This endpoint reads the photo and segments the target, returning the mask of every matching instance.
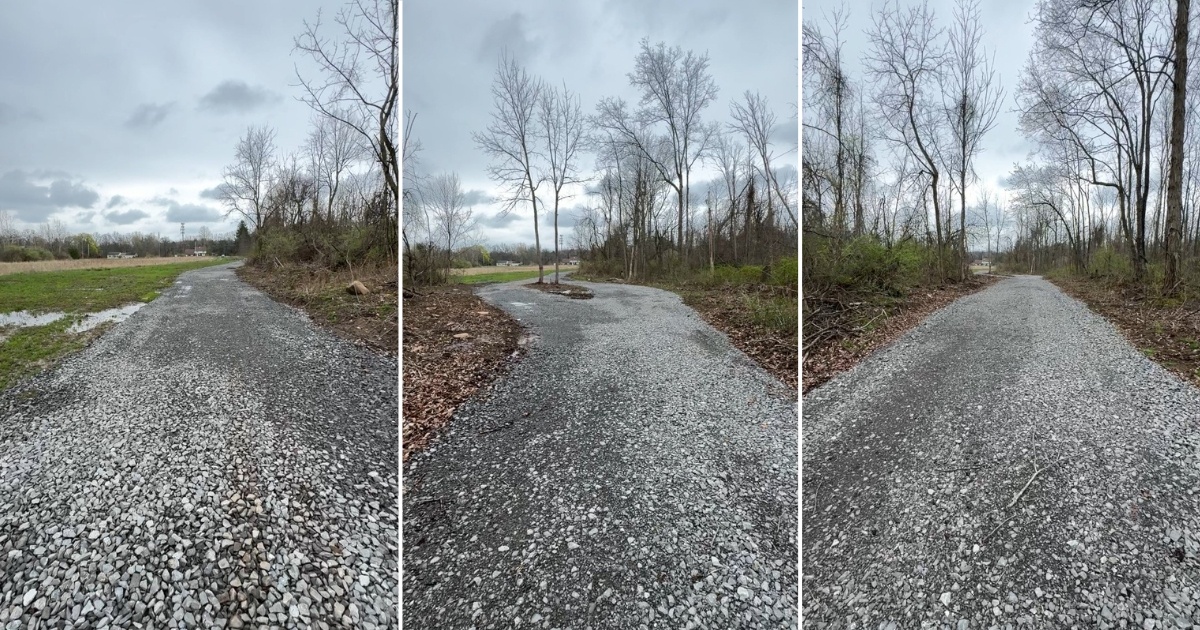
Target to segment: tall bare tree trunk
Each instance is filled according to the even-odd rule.
[[[1186,99],[1188,31],[1190,0],[1177,0],[1174,38],[1175,60],[1173,76],[1173,94],[1167,200],[1166,233],[1165,243],[1166,263],[1164,282],[1164,292],[1169,295],[1176,293],[1182,243],[1182,191],[1183,143],[1186,119]]]

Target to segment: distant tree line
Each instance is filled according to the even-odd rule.
[[[750,92],[730,104],[729,121],[722,125],[701,116],[717,98],[718,90],[708,69],[709,56],[643,40],[629,78],[641,104],[633,108],[620,96],[601,99],[592,115],[585,115],[578,95],[530,74],[510,54],[501,54],[492,86],[493,110],[490,125],[474,134],[475,144],[491,158],[490,176],[504,191],[499,200],[508,212],[521,205],[530,208],[534,222],[533,261],[541,268],[549,261],[563,261],[559,218],[568,189],[582,184],[589,195],[574,222],[572,241],[589,270],[630,279],[645,279],[681,270],[712,269],[718,264],[769,264],[782,256],[795,256],[799,226],[796,171],[778,168],[771,140],[777,120],[762,95]],[[426,176],[418,171],[420,143],[412,134],[416,113],[408,113],[403,146],[404,190],[404,270],[406,282],[420,284],[442,282],[458,248],[472,238],[475,220],[455,173]],[[697,195],[693,176],[703,164],[720,170],[718,181],[703,183],[704,193]],[[552,248],[543,248],[542,219],[550,216]],[[594,160],[593,169],[583,167],[588,156]]]
[[[181,241],[174,235],[167,237],[157,234],[107,232],[109,233],[71,233],[61,220],[51,219],[37,227],[23,230],[15,229],[11,214],[0,212],[0,262],[20,262],[42,260],[103,258],[112,253],[130,254],[142,257],[183,255],[193,250],[202,249],[212,256],[248,254],[251,247],[251,238],[244,224],[239,226],[239,230],[231,233],[215,235],[206,227],[202,227],[191,237]]]

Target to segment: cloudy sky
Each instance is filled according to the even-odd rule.
[[[283,151],[299,148],[308,132],[310,110],[297,97],[295,66],[308,71],[307,59],[292,51],[294,38],[323,6],[328,19],[342,6],[340,0],[210,0],[184,3],[128,0],[120,2],[3,2],[0,10],[0,110],[0,209],[16,214],[18,228],[33,228],[51,218],[63,221],[72,232],[143,232],[178,238],[180,221],[186,222],[190,238],[204,225],[217,234],[232,230],[238,219],[224,219],[224,209],[205,192],[219,183],[223,166],[232,161],[236,141],[249,125],[269,124],[277,130],[276,145]]]
[[[530,73],[578,93],[585,115],[592,115],[601,97],[620,96],[635,106],[640,94],[628,82],[642,38],[710,56],[710,71],[720,91],[716,100],[702,114],[705,120],[728,122],[730,102],[748,90],[761,92],[778,118],[773,166],[797,165],[795,147],[798,126],[793,116],[798,98],[798,16],[796,0],[676,0],[672,1],[616,0],[573,1],[539,0],[496,2],[492,0],[449,0],[402,3],[403,106],[418,115],[412,133],[421,141],[420,168],[425,175],[457,171],[481,221],[481,236],[486,243],[533,243],[533,215],[527,204],[500,218],[501,206],[490,201],[500,190],[487,176],[488,157],[474,145],[471,134],[487,127],[492,111],[490,90],[500,52],[506,47]],[[569,240],[574,206],[590,202],[578,189],[559,221]],[[583,165],[590,171],[595,158],[586,154]]]
[[[1007,195],[1000,182],[1012,170],[1014,163],[1025,161],[1033,147],[1019,132],[1014,96],[1019,77],[1033,44],[1032,27],[1029,23],[1035,6],[1035,0],[980,0],[980,12],[984,30],[983,43],[986,50],[995,55],[995,69],[1005,90],[1004,100],[994,128],[984,139],[982,154],[976,158],[975,168],[979,178],[975,192],[985,187],[1000,195]],[[848,17],[843,58],[848,61],[848,69],[857,82],[865,75],[862,60],[869,51],[869,42],[865,33],[872,25],[872,14],[883,4],[877,0],[870,2],[844,2],[840,0],[804,0],[803,19],[805,23],[816,23],[824,33],[831,33],[826,19],[844,5]],[[937,18],[939,26],[949,27],[953,19],[955,0],[928,0]],[[975,196],[968,182],[968,205],[973,205]],[[911,6],[919,0],[899,0],[901,6]]]

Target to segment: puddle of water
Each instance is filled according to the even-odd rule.
[[[510,302],[511,305],[516,307],[523,308],[532,308],[534,305],[531,303],[515,302]]]
[[[88,314],[84,319],[72,325],[67,331],[73,334],[88,331],[106,322],[114,322],[118,323],[126,319],[145,305],[144,303],[134,303],[125,306]]]
[[[59,312],[48,313],[36,315],[32,314],[27,311],[18,311],[9,313],[0,313],[0,327],[14,326],[21,327],[30,327],[47,325],[65,317],[65,313]]]
[[[68,332],[74,334],[90,330],[105,322],[121,322],[145,305],[142,303],[134,303],[121,307],[109,309],[98,312],[85,314],[84,318],[68,328]],[[35,315],[25,311],[18,311],[9,313],[0,313],[0,328],[12,326],[21,327],[31,327],[48,325],[67,317],[66,313],[60,312],[54,312]],[[8,338],[0,335],[0,342]]]

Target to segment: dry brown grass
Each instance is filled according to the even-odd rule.
[[[475,275],[493,273],[530,271],[537,271],[538,267],[535,265],[527,265],[523,266],[490,266],[474,267],[463,269],[451,269],[452,275]],[[578,269],[578,265],[560,265],[560,271],[570,271]],[[543,266],[543,270],[547,272],[553,272],[554,267],[551,263]]]
[[[186,262],[209,259],[198,257],[149,257],[145,258],[117,259],[88,259],[21,262],[0,262],[0,275],[33,272],[39,272],[103,268],[116,268],[146,266]]]

